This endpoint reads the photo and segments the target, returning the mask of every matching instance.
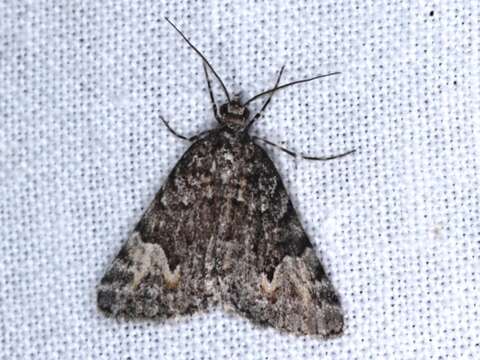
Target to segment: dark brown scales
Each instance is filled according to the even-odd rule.
[[[169,130],[178,137],[193,143],[175,167],[98,286],[97,299],[99,308],[108,315],[126,318],[164,319],[206,310],[216,305],[238,313],[256,322],[295,333],[327,337],[340,334],[343,328],[343,317],[339,300],[299,221],[276,168],[266,153],[247,132],[251,126],[260,117],[277,89],[323,77],[316,77],[279,85],[282,69],[273,88],[256,96],[245,103],[236,98],[231,98],[221,79],[198,49],[169,21],[198,55],[202,57],[213,110],[220,127],[192,137],[186,137],[177,133],[161,118]],[[221,83],[228,101],[220,106],[219,112],[212,93],[207,66]],[[262,95],[269,95],[260,112],[250,118],[247,104]],[[327,157],[302,156],[307,159],[326,160],[342,157],[354,151]],[[265,139],[255,138],[276,147],[293,156],[297,154]]]
[[[98,307],[106,313],[118,317],[163,319],[205,310],[209,307],[220,305],[227,309],[235,311],[257,322],[300,334],[318,334],[325,337],[342,332],[343,319],[339,301],[298,219],[278,173],[266,152],[245,133],[235,133],[223,127],[211,131],[193,144],[177,164],[98,287]]]

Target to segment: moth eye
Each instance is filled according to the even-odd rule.
[[[227,113],[228,105],[229,104],[222,104],[220,107],[220,112],[223,116],[224,115]]]

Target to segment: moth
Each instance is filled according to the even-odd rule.
[[[242,315],[254,322],[298,334],[319,335],[325,338],[340,334],[343,328],[343,315],[339,299],[300,222],[278,172],[264,149],[258,144],[259,140],[278,147],[270,141],[249,135],[249,129],[261,116],[275,92],[282,88],[333,74],[323,75],[279,85],[282,69],[273,88],[258,94],[244,103],[237,97],[231,98],[223,82],[204,56],[173,23],[166,19],[202,59],[213,111],[219,126],[190,138],[176,133],[162,117],[166,127],[178,137],[190,141],[191,145],[176,165],[107,271],[97,288],[97,306],[107,315],[129,319],[139,318],[160,320],[207,310],[219,306]],[[213,94],[208,71],[212,72],[223,88],[227,100],[218,109]],[[251,117],[247,104],[267,94],[267,99],[258,113]],[[314,160],[328,160],[351,154],[353,150],[343,154],[327,157],[302,157]],[[290,155],[297,156],[293,151],[281,148]]]

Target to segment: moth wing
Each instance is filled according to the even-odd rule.
[[[206,308],[209,297],[213,296],[211,281],[206,277],[205,258],[210,241],[215,230],[211,220],[215,218],[216,209],[212,204],[212,190],[215,180],[211,171],[212,163],[210,139],[201,139],[194,143],[177,164],[147,210],[103,277],[97,289],[97,303],[99,308],[108,315],[127,318],[167,318],[175,315],[192,313]]]
[[[341,333],[343,328],[343,316],[339,299],[316,254],[299,220],[275,166],[263,149],[252,141],[242,153],[251,154],[239,168],[239,173],[232,185],[233,189],[236,213],[223,221],[231,224],[228,236],[220,243],[217,251],[223,258],[219,261],[223,266],[218,269],[220,292],[225,306],[259,323],[267,324],[276,328],[300,334],[312,334],[327,337]]]

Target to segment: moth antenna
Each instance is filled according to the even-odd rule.
[[[199,55],[209,68],[220,83],[224,91],[227,98],[229,104],[231,101],[230,96],[226,87],[222,80],[215,70],[213,68],[206,58],[190,41],[167,17],[165,17],[165,19],[182,37],[193,50]]]
[[[273,95],[273,92],[271,92],[269,97],[267,99],[258,113],[254,116],[252,118],[246,127],[244,131],[247,132],[253,124],[256,121],[260,118],[271,100]],[[274,88],[277,86],[279,82],[285,68],[285,65],[283,65],[278,75]]]
[[[260,93],[254,96],[244,103],[244,106],[248,105],[251,102],[262,96],[275,92],[280,89],[290,86],[315,80],[321,78],[340,74],[342,73],[338,72],[334,72],[332,73],[331,73],[320,75],[305,79],[295,81],[275,87]]]
[[[205,62],[202,62],[203,67],[207,83],[208,90],[212,106],[212,109],[214,113],[215,118],[220,124],[220,118],[215,100],[212,89],[210,79],[208,75],[208,71]]]

